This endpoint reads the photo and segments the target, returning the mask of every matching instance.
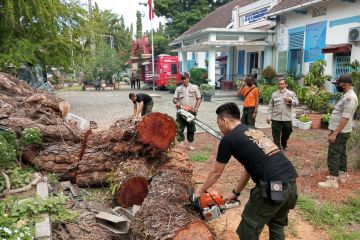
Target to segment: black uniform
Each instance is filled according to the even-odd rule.
[[[151,112],[153,107],[153,101],[152,97],[147,94],[143,93],[139,93],[135,95],[137,96],[136,101],[136,102],[133,103],[139,102],[137,103],[144,102],[144,104],[141,115],[143,116]]]
[[[258,239],[259,235],[265,224],[269,225],[270,239],[284,239],[284,228],[287,224],[288,211],[295,207],[297,198],[296,179],[298,175],[292,164],[283,154],[273,142],[260,130],[240,124],[232,130],[232,132],[225,136],[221,141],[218,148],[217,161],[226,164],[233,155],[244,167],[256,184],[256,187],[252,189],[248,203],[246,205],[242,215],[242,220],[237,230],[240,239]]]

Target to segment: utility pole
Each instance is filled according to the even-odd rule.
[[[94,56],[95,56],[96,52],[95,53],[96,47],[94,37],[94,35],[92,31],[91,33],[90,39],[90,43],[91,55]],[[92,19],[92,0],[88,0],[88,5],[89,19]]]

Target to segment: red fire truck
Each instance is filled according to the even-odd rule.
[[[155,87],[158,89],[165,88],[166,85],[169,79],[174,78],[177,84],[181,83],[180,82],[179,62],[177,56],[173,56],[162,54],[154,59],[155,70],[154,75],[155,73]],[[141,69],[142,80],[147,84],[153,86],[152,71],[152,64],[150,60],[150,62],[146,62],[142,64]]]

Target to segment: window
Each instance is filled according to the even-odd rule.
[[[325,4],[321,4],[319,5],[314,7],[312,13],[312,17],[316,17],[326,15],[327,13],[327,5]]]
[[[177,74],[177,68],[176,63],[172,63],[174,64],[171,64],[171,74]]]

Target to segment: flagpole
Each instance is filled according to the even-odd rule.
[[[152,70],[153,86],[153,91],[155,91],[155,75],[154,58],[154,49],[153,32],[153,14],[154,4],[153,0],[151,0],[152,4],[151,8],[152,8],[150,12],[151,26],[151,41],[152,57]]]

